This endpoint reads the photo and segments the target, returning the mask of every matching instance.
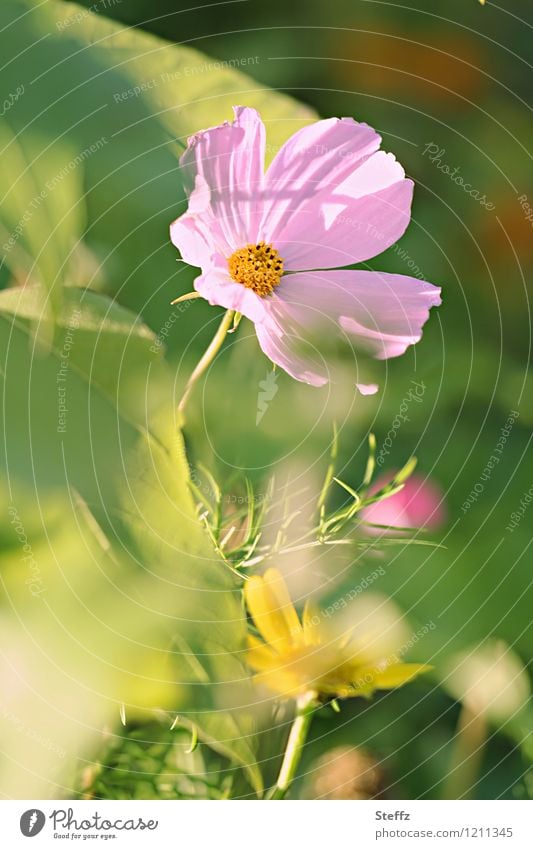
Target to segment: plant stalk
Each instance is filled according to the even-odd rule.
[[[205,372],[216,356],[221,347],[234,319],[235,314],[235,310],[227,310],[214,337],[194,369],[187,382],[184,393],[179,403],[178,408],[179,413],[184,417],[184,413],[188,400],[195,385],[199,379]]]
[[[301,757],[316,706],[316,694],[311,691],[298,698],[296,705],[296,714],[289,735],[283,760],[277,781],[269,797],[270,799],[279,800],[283,799],[288,791],[294,779]]]
[[[485,745],[487,738],[487,725],[485,716],[465,704],[461,710],[457,728],[449,771],[445,781],[443,799],[469,799],[479,773]]]

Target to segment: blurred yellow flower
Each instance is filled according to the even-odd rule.
[[[278,570],[271,568],[266,571],[263,577],[255,576],[247,581],[245,587],[246,602],[253,621],[263,640],[253,635],[249,636],[248,664],[256,673],[255,682],[266,685],[270,690],[285,697],[298,698],[306,694],[321,698],[369,696],[377,689],[389,689],[403,685],[431,667],[417,663],[401,663],[396,656],[385,658],[377,656],[371,645],[365,645],[362,641],[354,642],[351,631],[341,636],[333,635],[326,627],[323,616],[307,602],[301,622],[289,596],[284,579]]]

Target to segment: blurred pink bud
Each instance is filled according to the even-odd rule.
[[[442,526],[446,520],[446,511],[444,503],[444,494],[438,485],[427,478],[415,474],[408,478],[402,490],[391,496],[364,508],[361,512],[361,517],[364,521],[393,528],[409,528],[435,530]],[[393,479],[394,472],[377,479],[375,483],[370,490],[368,494],[375,494]],[[366,531],[370,534],[379,535],[383,533],[383,529],[366,527]]]

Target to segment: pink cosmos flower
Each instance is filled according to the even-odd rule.
[[[180,161],[188,197],[188,210],[170,225],[171,239],[187,263],[202,268],[194,289],[211,304],[238,311],[254,323],[259,344],[267,357],[298,380],[320,387],[330,379],[328,364],[315,344],[317,338],[337,334],[353,340],[354,347],[381,360],[400,355],[420,338],[431,307],[440,304],[440,288],[408,276],[362,270],[342,270],[343,266],[365,262],[394,244],[409,224],[413,185],[394,156],[379,150],[381,138],[371,127],[350,118],[321,120],[298,131],[282,146],[265,172],[265,127],[254,108],[235,107],[235,119],[192,136]],[[365,395],[377,391],[377,386],[357,384]]]
[[[375,524],[387,526],[393,530],[397,528],[410,528],[435,530],[442,526],[446,519],[446,513],[443,494],[440,488],[431,480],[415,474],[409,477],[401,490],[390,497],[370,505],[361,511],[361,519]],[[377,479],[370,491],[371,495],[376,493],[392,480],[393,473]],[[380,528],[365,528],[367,532],[373,535],[381,535],[384,531]]]

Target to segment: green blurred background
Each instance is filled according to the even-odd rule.
[[[32,69],[19,101],[8,108],[11,135],[21,139],[21,153],[5,161],[4,176],[11,186],[21,155],[33,163],[30,188],[17,179],[9,197],[5,228],[8,234],[31,206],[30,221],[2,266],[2,287],[45,279],[54,302],[61,285],[88,287],[140,316],[149,329],[155,364],[133,360],[123,373],[120,392],[111,380],[106,392],[114,403],[95,421],[85,415],[91,400],[81,399],[83,432],[70,430],[67,454],[47,454],[52,432],[17,419],[7,426],[5,461],[9,490],[5,509],[6,641],[19,630],[39,634],[15,569],[20,560],[7,505],[15,503],[24,520],[24,534],[61,554],[53,567],[62,590],[57,616],[71,605],[70,566],[80,580],[82,605],[94,610],[106,589],[86,565],[88,585],[80,578],[88,549],[74,511],[62,501],[67,469],[113,538],[117,526],[106,514],[105,486],[115,489],[114,456],[128,451],[115,422],[115,407],[129,421],[181,392],[188,374],[214,332],[220,312],[201,301],[170,308],[171,299],[190,290],[195,271],[177,263],[167,224],[184,210],[176,160],[187,134],[230,116],[231,102],[262,106],[272,146],[313,116],[351,116],[375,126],[416,184],[412,224],[400,243],[368,265],[385,271],[416,274],[443,287],[443,306],[432,314],[421,343],[397,361],[364,365],[365,377],[381,384],[380,394],[370,398],[352,394],[347,357],[345,385],[317,390],[279,374],[277,393],[257,426],[258,393],[269,368],[245,322],[220,355],[192,400],[185,435],[189,458],[203,461],[227,490],[240,492],[246,475],[260,492],[271,473],[312,495],[327,464],[333,421],[340,427],[340,476],[356,486],[366,463],[368,433],[375,432],[379,451],[414,380],[425,385],[422,403],[411,403],[384,468],[394,470],[416,453],[420,472],[441,486],[447,514],[436,548],[409,545],[385,549],[385,573],[373,589],[392,600],[412,629],[435,623],[416,651],[436,667],[432,678],[367,704],[346,704],[339,718],[326,712],[315,724],[297,792],[305,796],[325,794],[330,782],[350,785],[362,762],[383,792],[391,798],[439,797],[451,792],[445,780],[457,751],[456,729],[461,707],[446,672],[457,653],[497,639],[511,649],[513,660],[502,679],[523,683],[512,663],[528,664],[531,653],[531,511],[509,529],[533,483],[530,445],[533,420],[533,385],[528,373],[531,339],[528,285],[533,266],[531,209],[533,203],[530,51],[533,15],[525,2],[480,5],[476,0],[413,0],[408,6],[365,0],[233,2],[179,9],[169,0],[108,2],[91,6],[101,22],[106,17],[206,54],[206,60],[184,58],[178,76],[161,42],[130,42],[129,28],[113,45],[113,63],[106,57],[106,32],[83,15],[65,27],[71,4],[54,3],[55,24],[29,16],[13,25],[7,49],[17,55],[4,89],[12,94],[20,84],[22,61]],[[76,640],[91,640],[98,659],[107,640],[95,627],[77,636],[67,623],[64,638],[46,649],[78,682],[60,710],[91,731],[81,755],[73,740],[62,742],[57,716],[50,716],[41,768],[30,769],[19,741],[30,739],[36,698],[49,700],[45,682],[30,671],[42,662],[28,643],[19,649],[21,698],[1,716],[4,739],[18,726],[18,765],[4,771],[4,795],[81,793],[79,777],[103,757],[114,764],[115,750],[99,752],[97,730],[105,726],[120,756],[135,744],[117,724],[119,703],[171,709],[170,674],[148,660],[130,690],[115,684],[102,699],[116,703],[112,712],[91,703],[92,687],[101,690],[98,664],[85,681],[77,673]],[[477,798],[523,798],[532,792],[528,781],[530,708],[514,708],[486,719],[488,740],[463,791]],[[284,567],[335,579],[336,594],[375,567],[372,560],[349,564],[319,560]],[[26,377],[40,351],[22,344],[18,355],[7,339],[3,368],[22,411],[27,395]],[[134,780],[130,775],[98,786],[100,795],[166,795],[161,782]],[[53,178],[84,150],[83,162],[61,179],[61,189],[31,207],[40,180]],[[150,617],[136,634],[130,610],[115,621],[117,632],[151,644],[157,626]],[[133,563],[120,566],[133,595],[144,592]],[[153,777],[158,759],[148,744],[137,768]],[[467,194],[441,165],[462,176],[478,195]],[[45,347],[50,317],[41,305],[39,327]],[[137,725],[131,733],[152,741],[160,733]],[[511,415],[498,462],[486,470]],[[34,391],[33,424],[47,404]],[[265,87],[293,97],[300,105],[271,97]],[[503,686],[496,672],[489,670],[490,691]],[[165,781],[172,789],[174,764],[164,764]],[[130,352],[131,329],[124,327],[122,347]],[[48,758],[51,744],[68,753]],[[134,53],[138,61],[133,73],[127,60]],[[20,54],[31,43],[31,63]],[[54,155],[40,178],[37,168]],[[17,651],[7,665],[17,668]]]

